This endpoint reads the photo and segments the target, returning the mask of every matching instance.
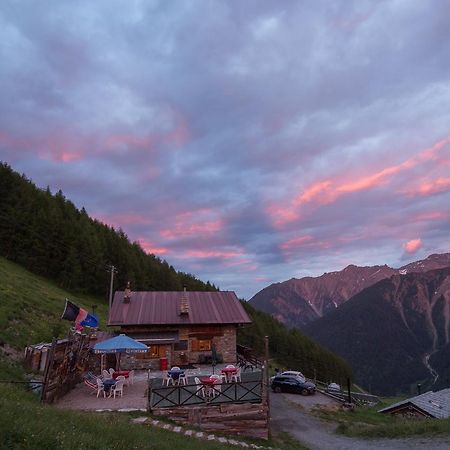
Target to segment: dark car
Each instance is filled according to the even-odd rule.
[[[289,376],[284,376],[276,376],[273,378],[271,386],[273,391],[279,393],[277,392],[298,393],[304,395],[310,395],[315,393],[316,387],[314,383],[307,381],[302,381],[297,378]]]

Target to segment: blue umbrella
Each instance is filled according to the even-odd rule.
[[[95,344],[93,349],[94,353],[112,353],[116,354],[116,360],[118,369],[120,369],[120,357],[121,353],[143,353],[148,351],[148,347],[144,344],[133,339],[129,337],[124,334],[120,334],[120,335]]]
[[[120,334],[120,335],[95,344],[94,349],[94,353],[142,353],[148,351],[148,347],[144,344],[133,339],[129,337],[124,334]]]

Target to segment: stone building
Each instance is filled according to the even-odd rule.
[[[164,369],[173,365],[186,366],[193,364],[211,362],[213,355],[218,362],[236,363],[236,328],[252,322],[233,291],[205,292],[182,291],[178,292],[161,292],[149,291],[131,292],[129,289],[115,293],[110,312],[108,326],[120,327],[120,331],[150,347],[147,353],[122,356],[122,366],[128,365],[137,368]]]

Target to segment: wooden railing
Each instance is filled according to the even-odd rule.
[[[243,346],[238,344],[237,347],[237,364],[245,370],[249,369],[254,370],[254,369],[262,367],[263,364],[261,360],[258,359],[251,348]]]
[[[202,396],[203,385],[192,384],[175,386],[163,387],[160,386],[160,380],[150,380],[148,392],[149,400],[148,402],[150,410],[154,408],[167,408],[177,406],[198,405],[228,403],[261,403],[263,394],[262,377],[258,379],[239,382],[227,383],[223,383],[209,387],[208,395]]]
[[[379,403],[380,400],[377,396],[365,393],[359,392],[350,391],[350,395],[351,403],[362,406],[365,405],[370,405]],[[315,380],[315,384],[320,392],[329,396],[343,403],[350,401],[348,397],[348,392],[344,391],[338,391],[330,390],[332,391],[327,390],[327,383]]]

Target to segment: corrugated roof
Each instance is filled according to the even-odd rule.
[[[388,412],[404,405],[411,404],[433,417],[442,419],[450,417],[450,389],[445,389],[435,392],[430,391],[420,395],[402,401],[391,405],[378,411],[379,412]]]
[[[117,291],[114,296],[112,307],[110,312],[108,325],[177,325],[208,324],[242,324],[251,323],[250,319],[233,291],[208,292],[196,292],[192,291],[170,292],[144,291],[132,292],[130,303],[123,303],[124,291]],[[179,315],[182,296],[187,296],[189,308],[188,314]]]

